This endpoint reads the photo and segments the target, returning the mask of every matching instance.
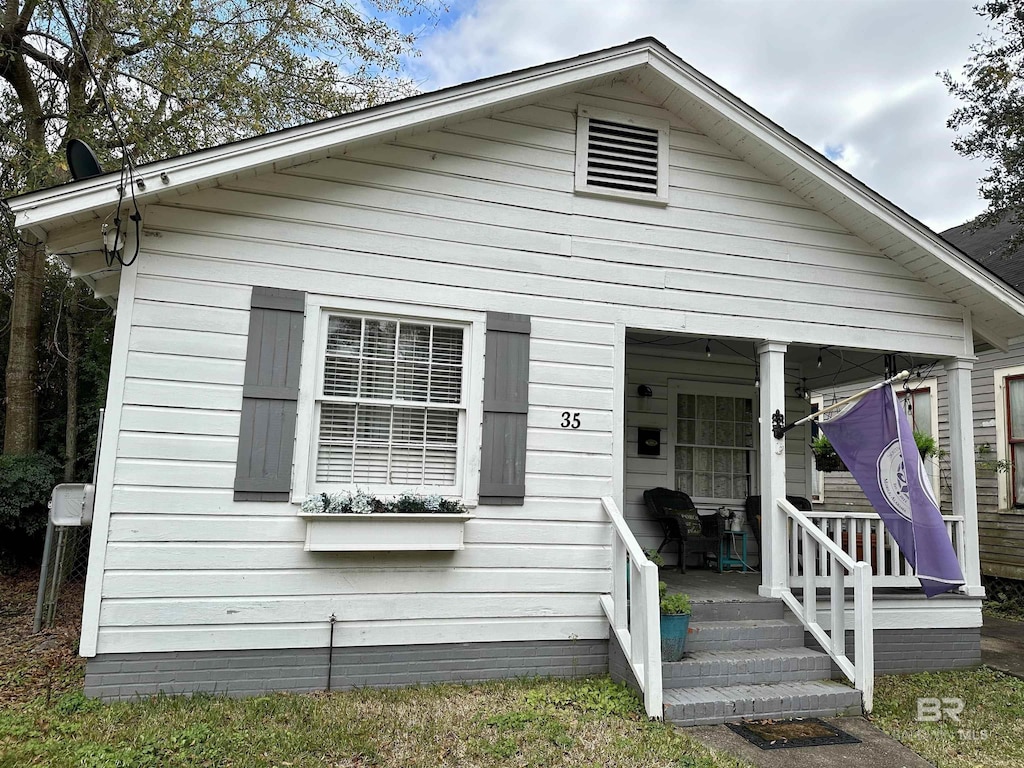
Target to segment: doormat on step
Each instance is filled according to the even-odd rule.
[[[796,719],[776,720],[744,721],[739,723],[726,723],[727,727],[763,750],[861,743],[861,740],[817,718],[794,718]]]

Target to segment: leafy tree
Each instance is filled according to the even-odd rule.
[[[126,178],[133,164],[171,156],[380,103],[412,92],[413,84],[397,75],[404,57],[415,54],[413,37],[399,27],[434,22],[442,8],[437,0],[6,0],[0,6],[0,199],[69,180],[63,154],[70,138],[86,139],[107,169],[121,168]],[[0,413],[4,456],[0,464],[0,563],[39,556],[34,543],[45,520],[45,500],[54,481],[87,481],[91,476],[99,410],[104,403],[113,321],[111,311],[46,254],[30,233],[15,232],[9,212],[0,209],[0,360],[6,359],[6,378],[0,385],[4,406]]]
[[[1004,253],[1011,254],[1024,244],[1024,0],[987,0],[974,8],[978,14],[988,20],[988,29],[971,48],[971,54],[963,70],[961,80],[946,71],[941,76],[950,93],[964,103],[952,112],[947,125],[960,134],[952,144],[958,152],[969,157],[980,157],[990,161],[987,173],[980,181],[980,194],[988,203],[987,210],[975,219],[975,227],[994,226],[1008,217],[1022,228],[1006,245]]]
[[[440,9],[435,0],[62,0],[6,0],[0,15],[0,198],[66,181],[64,150],[69,138],[86,138],[108,168],[175,155],[376,104],[410,92],[413,84],[396,76],[403,58],[414,53],[414,36],[399,29],[406,20],[433,21]],[[39,338],[47,271],[43,249],[30,234],[14,232],[9,214],[1,214],[0,253],[10,278],[4,454],[32,454],[39,445]]]

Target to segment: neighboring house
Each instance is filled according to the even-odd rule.
[[[976,448],[980,557],[983,576],[1024,580],[1024,472],[1017,472],[1024,446],[1024,342],[1011,337],[1008,349],[1001,350],[984,343],[979,344],[973,372],[974,442]],[[925,378],[916,375],[900,390],[904,404],[916,429],[937,437],[941,451],[948,453],[948,410],[945,370],[932,361],[900,356],[896,368],[909,366],[925,373]],[[969,223],[944,231],[940,236],[1019,292],[1024,285],[1024,250],[1006,254],[1005,245],[1019,228],[1009,221],[971,233]],[[815,473],[813,502],[823,510],[862,513],[870,513],[872,508],[849,472]],[[820,407],[848,395],[867,382],[825,389],[820,386],[828,377],[815,377],[812,401]],[[946,456],[925,460],[944,505],[949,503],[950,475]],[[881,377],[884,369],[882,359],[873,362]],[[1024,338],[1024,323],[1018,335]],[[1001,461],[1004,469],[996,471]]]
[[[979,446],[978,499],[981,564],[983,573],[992,577],[1024,580],[1024,323],[1011,338],[1008,350],[990,349],[979,352],[973,379],[975,411],[975,444]],[[1024,249],[1005,254],[1005,246],[1019,228],[1008,220],[999,224],[970,233],[967,224],[942,232],[942,237],[1019,291],[1024,287]],[[1006,462],[1007,471],[993,471],[994,462]]]
[[[977,663],[981,617],[972,437],[971,369],[976,341],[1004,347],[1022,324],[1024,300],[935,234],[650,39],[139,167],[140,244],[129,227],[123,268],[103,257],[101,228],[119,201],[116,172],[10,200],[18,226],[32,230],[117,309],[82,629],[87,694],[113,699],[162,690],[233,692],[322,689],[330,662],[336,687],[529,674],[573,675],[610,669],[643,688],[648,713],[689,723],[750,714],[825,713],[870,706],[871,672]],[[792,391],[825,347],[843,351],[824,366],[839,385],[861,378],[857,366],[892,351],[936,361],[952,384],[950,524],[967,581],[962,593],[926,601],[918,592],[873,590],[864,568],[835,553],[782,498],[811,492],[807,427],[774,438],[773,415],[803,416],[809,405]],[[656,578],[637,547],[661,542],[642,502],[642,490],[667,485],[686,490],[702,508],[742,507],[748,495],[761,494],[764,570],[725,615],[704,604],[690,662],[659,664]],[[473,512],[448,551],[400,551],[397,522],[366,518],[357,534],[331,532],[323,545],[299,506],[309,495],[358,487],[385,495],[411,489],[461,499]],[[791,608],[859,689],[829,683],[829,658],[802,647],[803,628],[781,620]],[[747,642],[725,676],[712,680],[693,667],[702,654]],[[765,651],[746,625],[725,620],[754,619],[781,650]],[[835,601],[803,603],[800,585],[830,587]],[[721,688],[735,682],[762,683],[756,692]],[[857,596],[844,609],[843,573]],[[912,573],[883,583],[913,586]],[[856,658],[844,651],[851,626]]]

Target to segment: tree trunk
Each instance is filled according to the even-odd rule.
[[[66,367],[66,380],[67,392],[64,481],[68,483],[74,482],[76,474],[78,418],[78,375],[79,359],[78,322],[78,285],[73,281],[68,284],[68,299],[66,307],[67,356]]]
[[[24,232],[19,247],[12,303],[9,353],[6,370],[7,408],[3,451],[5,455],[20,455],[33,453],[37,450],[38,424],[37,393],[38,355],[42,296],[45,277],[45,256],[42,245],[30,234]]]

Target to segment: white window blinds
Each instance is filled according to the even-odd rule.
[[[316,471],[317,483],[416,486],[455,486],[460,424],[463,411],[463,328],[414,321],[335,315],[328,318],[321,393]]]

